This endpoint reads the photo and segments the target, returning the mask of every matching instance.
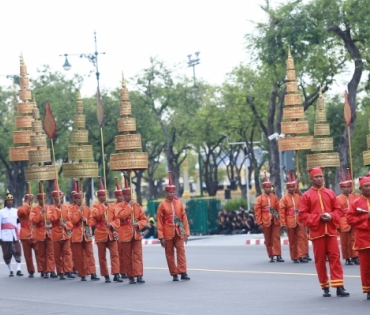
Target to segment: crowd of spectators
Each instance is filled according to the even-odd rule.
[[[218,217],[217,222],[218,226],[215,230],[211,231],[211,234],[231,235],[232,234],[256,234],[261,232],[255,222],[254,218],[254,214],[252,210],[248,211],[241,207],[240,206],[239,211],[232,211],[222,210],[218,212]]]

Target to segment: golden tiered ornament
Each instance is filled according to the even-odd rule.
[[[118,153],[110,155],[110,170],[115,171],[127,171],[144,170],[148,168],[148,154],[145,152],[137,152],[142,149],[141,139],[141,135],[137,134],[130,134],[136,131],[136,122],[135,118],[127,117],[131,115],[131,104],[129,101],[129,95],[124,78],[122,78],[122,87],[120,92],[121,96],[120,109],[120,114],[123,118],[118,119],[118,132],[123,134],[115,136],[115,148]]]
[[[333,151],[333,138],[329,137],[320,137],[312,139],[312,146],[311,151],[318,153],[316,153],[307,155],[307,168],[320,167],[340,167],[339,152],[328,152],[322,153],[322,151]],[[324,100],[322,94],[321,88],[320,87],[319,95],[317,103],[316,116],[316,124],[314,124],[314,136],[330,136],[330,125],[326,121],[326,116]]]
[[[88,142],[88,132],[85,128],[85,116],[83,113],[83,102],[81,98],[80,91],[78,94],[78,98],[76,102],[76,114],[74,117],[74,124],[73,122],[74,129],[72,130],[71,139],[73,143],[77,143],[77,145],[68,146],[68,158],[71,163],[67,163],[63,164],[63,173],[65,177],[70,178],[76,178],[80,179],[80,186],[82,190],[82,179],[87,178],[91,178],[98,177],[98,162],[92,162],[93,158],[93,150],[92,145],[82,145]]]
[[[294,62],[289,48],[288,53],[288,58],[286,62],[287,69],[286,74],[287,83],[286,84],[287,93],[284,99],[285,107],[283,110],[283,118],[284,122],[281,123],[281,132],[288,136],[278,139],[278,143],[279,151],[296,151],[296,164],[297,162],[296,170],[298,173],[298,150],[306,150],[311,149],[313,136],[297,136],[297,134],[305,134],[309,133],[309,127],[308,123],[305,119],[304,109],[302,105],[301,95],[298,92],[298,86],[296,80],[296,76]]]
[[[35,104],[30,101],[32,98],[32,94],[29,88],[29,80],[27,74],[27,68],[24,62],[23,56],[21,56],[20,63],[20,85],[21,89],[19,92],[19,97],[20,101],[17,105],[17,112],[18,116],[15,117],[15,125],[18,130],[13,132],[13,142],[16,146],[9,149],[9,158],[11,162],[28,161],[28,152],[32,149],[30,145],[30,138],[34,133],[31,129],[33,120],[32,111]]]

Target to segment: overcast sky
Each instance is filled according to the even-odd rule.
[[[104,0],[66,0],[62,1],[50,0],[18,0],[16,1],[2,1],[0,13],[0,41],[1,45],[0,56],[0,75],[15,74],[19,74],[19,56],[22,51],[30,76],[36,76],[36,70],[46,63],[54,70],[63,71],[64,57],[58,57],[62,53],[94,53],[94,29],[97,33],[98,51],[107,53],[99,57],[99,65],[101,76],[101,84],[103,88],[113,89],[119,86],[122,70],[127,78],[133,77],[149,64],[149,57],[156,56],[170,65],[181,63],[180,72],[192,77],[192,69],[187,67],[187,55],[199,51],[200,65],[196,66],[196,75],[211,83],[221,84],[226,73],[242,62],[249,60],[248,53],[245,48],[244,35],[253,31],[254,25],[249,21],[260,21],[267,18],[259,6],[265,0]],[[72,55],[69,59],[72,67],[67,76],[74,74],[86,75],[95,68],[86,60]],[[95,74],[85,80],[81,93],[86,96],[92,95],[96,88]],[[10,85],[10,80],[0,76],[0,85]],[[272,0],[271,3],[279,3],[283,0]]]

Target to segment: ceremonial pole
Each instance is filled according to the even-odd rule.
[[[349,146],[349,154],[350,166],[351,178],[353,179],[352,184],[353,189],[354,187],[354,180],[353,165],[352,154],[351,137],[351,133],[350,126],[352,119],[352,112],[349,101],[347,91],[345,91],[345,99],[343,113],[344,111],[344,118],[347,125],[348,142]]]
[[[106,192],[106,198],[107,196],[107,184],[106,177],[105,162],[104,143],[103,129],[104,121],[104,106],[101,97],[99,86],[97,88],[97,120],[100,127],[101,148],[102,162],[104,184],[104,188]]]

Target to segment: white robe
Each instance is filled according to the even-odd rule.
[[[10,223],[18,228],[18,231],[20,231],[20,225],[21,224],[17,223],[18,217],[17,212],[19,211],[15,208],[8,208],[6,207],[0,210],[0,239],[5,242],[11,242],[14,240],[19,240],[18,236],[17,235],[17,231],[14,229],[3,229],[2,226],[5,223]]]

